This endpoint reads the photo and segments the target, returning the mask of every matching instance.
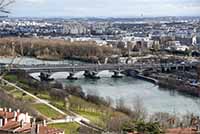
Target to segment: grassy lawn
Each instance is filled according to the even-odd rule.
[[[53,119],[57,119],[62,117],[64,115],[62,115],[56,111],[49,107],[44,104],[34,104],[32,105],[34,108],[35,109],[43,115],[49,118]]]
[[[51,98],[48,93],[40,93],[36,96],[38,97],[45,100],[51,100]]]
[[[23,98],[28,95],[25,95],[23,96],[23,92],[16,90],[12,92],[9,93],[11,94],[15,97],[13,98],[22,98],[23,97]]]
[[[80,126],[76,123],[58,123],[60,124],[55,124],[47,125],[50,127],[57,128],[65,130],[65,134],[78,134],[77,130]]]
[[[14,98],[16,98],[21,99],[26,101],[33,102],[36,100],[30,96],[25,94],[23,96],[23,92],[19,91],[20,90],[16,90],[12,92],[9,93],[12,94]]]
[[[103,118],[104,118],[102,114],[98,112],[97,113],[93,112],[78,111],[75,112],[77,113],[88,119],[93,123],[101,127],[105,127],[105,122],[104,124]]]
[[[80,98],[75,96],[72,96],[69,98],[69,102],[72,104],[80,104],[85,107],[99,109],[100,107],[95,104],[84,100]]]
[[[81,107],[83,108],[73,107],[72,106],[71,110],[78,114],[79,114],[88,119],[93,123],[101,127],[104,127],[105,125],[104,120],[109,114],[106,115],[106,114],[100,111],[104,110],[108,109],[107,108],[103,106],[100,106],[90,102],[88,102],[80,98],[73,96],[72,95],[69,99],[70,103],[73,104],[81,104]]]
[[[40,98],[40,99],[47,100],[50,102],[51,106],[52,105],[63,111],[67,112],[65,106],[64,107],[64,102],[59,100],[54,100],[56,99],[51,98],[48,92],[43,92],[41,93],[40,93],[36,96]]]
[[[23,92],[20,91],[11,86],[7,86],[9,85],[5,86],[1,86],[1,88],[7,92],[9,94],[13,95],[13,97],[18,99],[22,99],[26,101],[34,102],[34,98],[30,97],[32,96],[24,95],[23,97]]]
[[[11,86],[6,85],[6,86],[1,85],[1,88],[7,91],[7,92],[11,92],[15,90],[15,88]]]
[[[66,109],[64,105],[64,102],[61,101],[51,100],[50,103],[51,104],[56,107],[60,109],[61,110],[66,111]]]
[[[26,84],[22,83],[24,82],[22,81],[14,81],[17,80],[17,76],[13,75],[6,75],[5,78],[6,79],[11,82],[13,82],[13,81],[17,82],[17,85],[22,88],[33,94],[36,93],[37,93],[37,97],[41,98],[42,99],[47,100],[53,105],[61,110],[65,111],[67,114],[67,112],[64,106],[64,102],[55,100],[52,99],[47,91],[42,91],[38,93],[33,91],[36,91],[30,87]],[[35,104],[33,108],[34,108],[43,115],[49,118],[56,118],[60,117],[60,114],[55,111],[51,108],[45,105],[39,104]],[[15,89],[15,88],[9,86],[5,86],[5,90],[12,95],[13,95],[14,98],[23,99],[23,100],[31,102],[31,103],[34,102],[35,99],[27,95],[24,95],[23,97],[23,92],[20,91]]]
[[[5,79],[11,82],[16,83],[14,82],[18,81],[18,79],[16,75],[7,75],[3,77],[5,78]]]

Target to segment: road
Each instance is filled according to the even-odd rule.
[[[15,65],[9,70],[15,72],[19,70],[20,70],[24,71],[28,73],[43,72],[67,72],[76,71],[74,72],[81,71],[89,70],[92,71],[110,70],[118,70],[118,69],[122,70],[135,69],[139,69],[156,68],[160,67],[160,64],[126,64],[104,64],[100,65],[96,64],[85,64],[81,65],[74,66],[64,65]]]

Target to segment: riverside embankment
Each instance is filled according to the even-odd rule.
[[[78,72],[74,75],[80,79],[74,81],[66,80],[66,77],[70,74],[67,72],[53,73],[51,77],[55,78],[55,80],[60,82],[64,85],[80,85],[86,93],[94,93],[106,98],[109,96],[113,101],[113,105],[118,99],[122,98],[127,106],[132,107],[133,101],[134,103],[134,98],[139,96],[143,101],[145,107],[149,113],[162,112],[174,113],[174,112],[178,113],[185,114],[189,112],[199,114],[200,106],[199,108],[200,103],[200,99],[195,97],[183,95],[179,93],[173,87],[171,91],[166,88],[162,88],[157,85],[153,83],[136,78],[130,77],[124,77],[121,79],[115,79],[111,78],[114,72],[104,71],[98,72],[101,79],[97,80],[91,80],[83,78],[83,72]],[[21,63],[35,64],[39,63],[37,59],[31,58],[31,61],[24,58]],[[38,78],[39,72],[37,73],[31,74],[34,78]],[[63,61],[56,61],[57,65],[63,63]],[[48,65],[54,61],[45,61]],[[39,60],[40,63],[44,61]],[[71,64],[70,60],[68,63]],[[67,60],[66,63],[67,65]]]

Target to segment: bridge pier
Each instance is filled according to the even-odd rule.
[[[114,75],[112,75],[112,78],[122,78],[123,77],[120,72],[121,71],[116,70],[112,72],[114,72]]]
[[[78,78],[73,76],[76,75],[72,72],[70,72],[68,77],[66,78],[69,80],[78,80]]]
[[[54,79],[49,77],[52,75],[50,73],[42,72],[41,71],[39,78],[40,76],[41,81],[53,81]]]
[[[85,70],[84,74],[85,78],[94,79],[100,79],[100,77],[96,75],[99,73],[95,71],[90,72],[92,71],[86,70]]]

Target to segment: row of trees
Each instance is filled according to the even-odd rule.
[[[54,84],[52,89],[50,91],[50,96],[54,98],[55,99],[65,101],[65,98],[69,96],[69,95],[73,95],[79,97],[84,100],[95,104],[100,106],[101,105],[106,106],[110,106],[111,104],[111,103],[110,99],[106,99],[103,97],[101,97],[97,94],[92,94],[88,93],[86,94],[82,89],[80,86],[68,85],[63,87],[62,84],[57,83],[55,84]]]
[[[100,59],[100,60],[106,57],[108,57],[115,53],[118,53],[118,51],[114,51],[111,47],[105,46],[99,46],[93,41],[75,41],[73,42],[61,40],[40,39],[32,38],[13,38],[9,37],[11,38],[1,38],[0,41],[0,48],[2,51],[0,52],[0,56],[31,56],[39,58],[67,58],[88,59],[92,59],[97,60],[95,59]]]

